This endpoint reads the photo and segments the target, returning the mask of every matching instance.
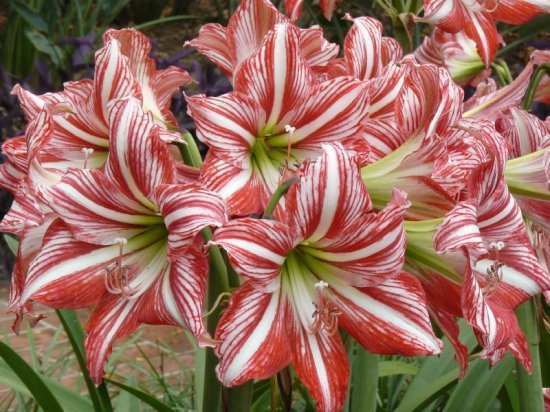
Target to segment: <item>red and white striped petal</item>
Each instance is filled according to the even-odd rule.
[[[34,120],[38,114],[45,106],[53,108],[58,105],[66,104],[68,100],[67,93],[63,92],[53,93],[48,93],[38,96],[24,89],[20,84],[16,84],[13,88],[10,94],[16,95],[28,121],[30,122]]]
[[[320,264],[318,271],[311,263],[310,268],[319,276],[326,272],[338,274],[339,278],[344,279],[351,285],[358,287],[374,286],[398,275],[403,267],[406,238],[402,224],[404,216],[410,204],[400,190],[395,190],[391,201],[381,212],[368,214],[358,213],[355,216],[356,221],[348,227],[344,229],[335,237],[322,239],[315,243],[311,249],[305,249],[309,254],[327,265]]]
[[[54,132],[54,122],[52,117],[47,108],[44,108],[38,112],[36,117],[27,125],[25,136],[26,136],[27,147],[28,153],[27,151],[28,160],[30,161],[35,158],[41,149],[48,143]]]
[[[371,96],[371,103],[369,111],[372,117],[382,120],[395,120],[396,100],[403,86],[406,74],[408,70],[404,67],[393,64],[390,64],[383,69],[381,75],[368,81],[369,88],[369,92]]]
[[[402,59],[403,55],[403,51],[402,47],[399,42],[395,39],[391,37],[382,37],[381,50],[382,54],[381,59],[383,65],[386,66],[390,64],[396,64]]]
[[[40,251],[30,264],[24,289],[21,296],[21,304],[31,301],[37,301],[56,308],[79,308],[89,306],[96,303],[106,289],[107,269],[121,258],[120,251],[121,247],[119,243],[109,246],[94,245],[76,240],[63,222],[58,220],[49,228]],[[156,280],[151,274],[158,266],[151,263],[153,255],[158,254],[156,261],[167,265],[165,255],[160,254],[159,250],[165,243],[166,232],[164,228],[157,228],[131,238],[123,247],[122,264],[130,269],[128,275],[131,288],[137,284],[141,287],[145,287],[147,283]],[[138,270],[140,267],[148,269],[144,273]]]
[[[235,91],[241,92],[250,96],[259,103],[266,113],[267,128],[272,128],[286,115],[300,98],[309,94],[309,87],[313,82],[314,76],[300,50],[299,35],[298,29],[287,23],[282,23],[277,25],[266,36],[261,48],[242,64],[236,74],[234,84]]]
[[[247,282],[233,293],[229,307],[224,313],[219,322],[216,332],[216,338],[223,341],[215,350],[220,360],[216,370],[218,378],[224,386],[232,386],[241,384],[251,379],[266,379],[272,376],[288,365],[292,358],[289,342],[288,329],[289,316],[285,301],[280,289],[276,290],[272,293],[263,293],[252,286]]]
[[[375,19],[370,17],[353,18],[347,13],[345,18],[354,22],[345,38],[344,45],[344,52],[346,64],[350,75],[360,80],[368,80],[380,75],[384,65],[382,61],[382,23]]]
[[[333,13],[337,10],[337,7],[338,3],[342,2],[344,0],[320,0],[320,7],[323,14],[326,19],[330,21],[332,18]]]
[[[58,184],[42,190],[41,196],[51,209],[55,211],[65,222],[70,228],[75,238],[85,242],[103,245],[112,245],[118,237],[127,239],[146,230],[154,225],[162,225],[163,219],[137,201],[127,196],[124,192],[99,170],[86,170],[73,170],[67,173]]]
[[[239,66],[259,49],[264,41],[264,37],[278,23],[288,22],[288,18],[278,11],[269,0],[243,0],[231,18],[228,23],[227,30],[228,47],[233,59],[234,64],[233,69],[238,70]],[[278,59],[282,58],[281,54],[276,56]]]
[[[187,328],[199,339],[199,345],[202,346],[211,339],[204,327],[202,312],[204,294],[206,285],[208,263],[206,257],[199,246],[189,247],[186,255],[171,263],[150,288],[148,292],[141,297],[139,321],[148,324],[159,324],[164,325],[171,324]]]
[[[460,31],[462,28],[466,17],[464,11],[464,7],[461,0],[424,0],[424,18],[417,18],[418,21],[427,22],[438,26],[448,32],[454,33]]]
[[[156,210],[156,206],[147,198],[153,189],[162,184],[172,184],[177,182],[176,170],[171,156],[165,143],[158,138],[158,126],[154,125],[152,114],[143,112],[140,102],[136,99],[131,97],[112,102],[109,107],[110,121],[110,154],[105,167],[105,174],[116,182],[129,197],[135,199],[151,209]]]
[[[15,194],[22,180],[27,174],[24,172],[9,160],[6,160],[4,163],[0,165],[0,188],[1,188]]]
[[[208,97],[201,95],[187,97],[188,107],[188,112],[195,122],[197,130],[197,137],[214,151],[219,157],[240,167],[246,168],[250,167],[250,150],[254,145],[266,120],[265,113],[258,103],[245,94],[233,92],[219,97]]]
[[[499,46],[499,35],[492,16],[488,13],[482,11],[478,12],[466,6],[465,9],[464,31],[468,37],[475,41],[479,55],[481,56],[482,60],[486,67],[490,66],[494,59]]]
[[[240,168],[218,157],[212,153],[208,153],[204,163],[201,168],[201,181],[207,188],[220,194],[227,202],[228,213],[230,216],[241,215],[248,215],[252,213],[262,213],[264,210],[271,196],[260,176],[255,173],[252,168]]]
[[[225,75],[231,78],[233,74],[234,67],[233,56],[228,41],[226,28],[217,23],[209,23],[201,26],[198,37],[190,41],[185,42],[184,46],[190,46],[197,49],[202,54],[206,56],[223,71]]]
[[[113,342],[117,339],[125,337],[129,335],[136,330],[139,325],[140,299],[136,298],[132,299],[122,299],[117,295],[112,295],[106,294],[96,307],[87,324],[86,329],[85,349],[87,361],[87,367],[89,371],[91,379],[97,384],[101,383],[108,357],[112,351]]]
[[[544,0],[498,0],[496,9],[491,13],[496,20],[505,22],[509,24],[518,25],[525,23],[538,15],[546,13],[550,13],[550,4]]]
[[[96,117],[101,120],[103,124],[110,124],[107,108],[108,102],[118,98],[130,96],[142,99],[142,95],[139,84],[133,74],[132,69],[128,60],[123,54],[121,45],[119,41],[113,39],[108,41],[103,48],[96,53],[95,61],[94,86],[91,98],[92,108]]]
[[[342,408],[346,396],[349,377],[349,363],[339,333],[331,334],[324,330],[314,334],[305,329],[296,316],[294,321],[289,319],[290,325],[289,333],[293,357],[293,365],[299,379],[306,387],[315,401],[317,410],[324,412],[338,411]]]
[[[291,21],[295,21],[299,19],[302,14],[303,0],[285,0],[284,4],[286,13],[290,19]]]
[[[29,191],[29,189],[24,183],[20,185],[15,193],[14,199],[9,210],[4,216],[0,224],[0,232],[8,232],[19,236],[22,233],[29,227],[38,226],[42,225],[44,222],[44,214],[41,206],[37,201],[35,194]]]
[[[176,128],[177,128],[177,121],[170,109],[173,96],[178,93],[181,87],[193,83],[194,81],[190,74],[187,71],[175,66],[171,66],[166,69],[156,71],[153,87],[156,103],[162,114],[162,118]]]
[[[289,138],[286,133],[281,136],[265,139],[270,147],[287,147],[289,140],[294,148],[319,152],[320,143],[343,142],[347,139],[356,137],[362,129],[369,112],[369,97],[366,84],[346,77],[341,77],[336,79],[327,81],[310,88],[308,96],[298,100],[289,115],[283,118],[276,129],[281,131],[285,125],[290,125],[295,129]]]
[[[301,182],[291,187],[286,197],[287,205],[288,221],[295,231],[310,242],[315,242],[325,237],[335,237],[355,222],[357,218],[371,209],[371,203],[365,187],[361,180],[358,159],[352,157],[339,145],[323,145],[323,155],[315,161],[306,163],[300,174]]]
[[[527,111],[516,108],[511,108],[509,113],[504,116],[499,117],[496,122],[496,128],[506,140],[509,145],[509,152],[510,158],[514,158],[530,154],[539,150],[546,140],[545,138],[548,133],[546,129],[545,123],[536,116],[529,113]]]
[[[301,51],[309,66],[315,71],[327,67],[336,57],[340,47],[335,43],[331,43],[324,38],[323,32],[321,27],[315,25],[304,29],[300,30],[299,38]]]
[[[365,124],[362,136],[368,143],[370,151],[369,163],[378,161],[396,150],[410,137],[399,125],[392,121],[369,118]]]
[[[151,200],[157,205],[164,220],[164,224],[168,230],[168,258],[173,261],[184,255],[192,244],[200,230],[208,226],[221,226],[227,219],[225,205],[220,196],[198,185],[161,185],[154,189],[150,196]]]
[[[242,218],[231,221],[215,231],[213,243],[223,247],[227,251],[230,261],[237,272],[252,285],[256,288],[268,292],[272,292],[280,287],[280,272],[287,256],[296,243],[295,233],[285,224],[277,221],[265,219]]]
[[[441,352],[442,344],[435,336],[430,323],[423,290],[418,280],[406,272],[402,273],[375,286],[366,288],[357,288],[329,278],[325,278],[331,288],[335,303],[341,313],[338,318],[340,326],[349,333],[364,347],[369,351],[382,354],[398,354],[408,356],[413,356],[427,354],[437,354]]]

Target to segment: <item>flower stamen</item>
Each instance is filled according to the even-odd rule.
[[[128,299],[132,298],[135,294],[136,291],[131,289],[129,275],[129,266],[123,264],[122,260],[124,247],[127,243],[127,239],[123,238],[116,238],[114,244],[119,243],[119,255],[116,262],[111,266],[105,268],[105,273],[104,277],[106,290],[112,294],[120,294],[123,298]]]
[[[311,326],[311,330],[315,334],[319,333],[321,330],[325,330],[330,335],[332,335],[338,331],[338,317],[341,313],[325,294],[325,290],[328,286],[328,284],[322,280],[314,285],[318,292],[318,303],[313,302],[315,309],[312,315],[314,319]]]
[[[84,155],[84,162],[83,169],[86,169],[90,155],[93,154],[94,150],[93,148],[83,148],[82,151]]]
[[[486,275],[486,286],[482,288],[482,291],[488,296],[492,295],[496,290],[499,285],[502,281],[503,275],[502,267],[504,266],[504,263],[500,261],[500,251],[505,247],[505,243],[501,241],[496,242],[491,242],[489,245],[490,250],[494,253],[494,263],[487,268]]]

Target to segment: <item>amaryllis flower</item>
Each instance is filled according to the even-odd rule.
[[[476,43],[479,54],[484,64],[487,68],[492,63],[500,41],[494,20],[514,24],[522,24],[540,14],[550,12],[550,5],[547,1],[539,0],[424,0],[424,17],[418,20],[437,25],[441,29],[450,33],[456,33],[463,30],[465,34]]]
[[[213,242],[224,247],[233,266],[246,282],[233,293],[229,307],[221,318],[215,337],[223,341],[216,349],[220,362],[217,368],[218,379],[226,386],[238,385],[250,379],[268,378],[292,362],[299,378],[306,385],[321,411],[336,411],[341,408],[346,394],[349,366],[338,328],[342,327],[369,351],[386,354],[414,355],[439,353],[442,345],[432,332],[424,304],[424,295],[418,282],[410,275],[401,271],[405,244],[402,222],[408,203],[400,191],[396,191],[390,203],[380,213],[374,213],[365,187],[360,178],[358,161],[336,145],[324,145],[323,155],[316,162],[307,162],[299,173],[300,183],[292,186],[286,197],[286,207],[281,211],[282,221],[246,218],[236,219],[216,230]]]
[[[477,51],[475,42],[467,36],[464,32],[452,33],[448,33],[436,27],[430,36],[424,38],[423,43],[414,51],[414,55],[418,62],[424,64],[434,64],[445,67],[450,73],[453,80],[461,85],[467,85],[471,84],[475,86],[480,81],[486,80],[490,73],[486,68],[481,59]]]
[[[141,101],[143,109],[151,112],[160,125],[167,125],[161,129],[162,134],[168,141],[177,139],[168,129],[177,127],[176,121],[169,109],[172,95],[182,86],[191,82],[191,78],[185,70],[175,67],[157,71],[154,60],[150,57],[151,45],[146,36],[132,28],[122,30],[108,30],[103,37],[105,46],[96,53],[94,79],[85,79],[80,81],[66,83],[63,92],[36,96],[17,85],[13,91],[18,97],[29,121],[34,120],[45,107],[51,112],[54,128],[43,148],[49,155],[58,158],[60,163],[58,169],[65,170],[69,167],[83,168],[98,167],[104,163],[107,155],[109,142],[109,130],[107,104],[114,99],[130,96],[137,98]]]
[[[206,24],[201,27],[198,37],[184,44],[194,47],[213,62],[231,79],[241,64],[259,49],[263,43],[265,35],[279,23],[290,23],[289,19],[277,10],[269,0],[243,0],[229,20],[227,28],[217,23]],[[299,43],[298,43],[304,57],[310,67],[321,71],[338,54],[338,45],[331,43],[324,39],[322,31],[318,25],[298,30]]]
[[[196,124],[198,138],[209,146],[209,152],[202,169],[202,180],[207,187],[220,193],[228,200],[229,213],[242,215],[262,211],[281,180],[281,170],[291,168],[296,162],[319,156],[321,143],[336,141],[353,147],[368,112],[368,96],[365,83],[345,76],[319,83],[307,63],[300,49],[298,28],[283,22],[267,35],[261,48],[241,65],[235,76],[235,91],[218,97],[208,97],[201,95],[188,97],[188,109]]]
[[[72,170],[65,174],[59,183],[41,191],[43,201],[60,216],[47,231],[40,252],[30,264],[18,305],[36,301],[58,308],[75,308],[96,305],[87,327],[86,348],[90,373],[95,381],[100,381],[105,363],[114,339],[131,334],[140,323],[180,325],[190,329],[202,345],[212,344],[203,324],[201,310],[206,277],[207,261],[201,249],[202,243],[197,237],[199,230],[210,225],[220,225],[225,219],[225,208],[219,196],[196,185],[178,185],[176,169],[151,113],[142,111],[140,101],[134,98],[118,99],[109,105],[110,151],[106,165],[101,169]]]

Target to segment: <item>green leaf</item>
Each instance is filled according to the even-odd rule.
[[[149,394],[132,387],[123,384],[119,382],[107,379],[103,379],[107,382],[122,389],[127,392],[133,395],[155,409],[155,411],[162,412],[177,412],[156,398]]]
[[[92,412],[94,409],[90,399],[52,379],[41,375],[41,378],[46,385],[59,401],[61,406],[65,412]],[[20,379],[4,362],[0,362],[0,383],[5,386],[10,388],[17,392],[27,396],[31,396],[31,392]]]
[[[467,410],[483,412],[487,411],[493,402],[510,373],[512,372],[514,363],[512,356],[507,356],[490,370],[488,361],[477,359],[471,363],[465,376],[457,385],[453,390],[451,395],[443,412],[461,412]]]
[[[16,256],[17,256],[19,243],[18,239],[10,235],[4,233],[3,236],[6,243],[11,252]]]
[[[379,364],[379,369],[378,376],[381,377],[403,374],[410,375],[417,375],[419,368],[415,364],[401,361],[381,361]]]
[[[30,8],[27,4],[19,0],[12,0],[11,4],[13,8],[32,28],[41,32],[48,33],[49,31],[47,22],[42,18],[40,14],[34,10]]]
[[[45,411],[52,412],[63,412],[62,407],[44,382],[42,377],[35,372],[19,355],[3,342],[0,342],[0,355],[6,362],[9,366],[21,380],[29,390],[31,394],[37,402]]]
[[[48,55],[55,66],[61,66],[63,58],[63,54],[62,49],[51,42],[46,36],[39,32],[35,30],[26,30],[25,33],[26,36],[37,50]]]
[[[139,399],[134,396],[130,393],[126,391],[121,391],[121,392],[116,399],[116,412],[130,412],[139,411],[140,409]],[[137,382],[136,377],[132,376],[125,382],[131,387],[136,386]]]

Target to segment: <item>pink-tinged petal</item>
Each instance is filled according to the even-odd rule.
[[[201,95],[187,97],[188,105],[188,112],[194,120],[196,125],[198,138],[207,145],[220,157],[238,167],[250,167],[250,152],[256,141],[261,129],[265,123],[265,113],[253,99],[241,93],[234,92],[218,97],[208,97]]]
[[[203,188],[198,185],[161,185],[154,189],[151,195],[151,200],[157,205],[164,220],[164,224],[169,231],[168,240],[169,247],[168,254],[169,259],[173,261],[184,255],[201,229],[210,226],[221,226],[226,220],[226,211],[224,203],[219,195]]]
[[[398,276],[372,287],[364,288],[355,288],[336,281],[327,280],[334,291],[334,301],[341,314],[338,318],[340,326],[349,333],[364,347],[369,351],[382,354],[398,354],[408,356],[441,353],[442,343],[435,337],[430,323],[427,309],[425,305],[425,296],[419,281],[411,275],[402,271]]]
[[[2,151],[6,156],[9,162],[18,170],[23,173],[27,172],[28,166],[28,153],[26,139],[27,138],[23,135],[7,139],[2,145]]]
[[[369,17],[365,17],[353,18],[348,14],[344,17],[353,22],[353,24],[345,38],[344,45],[344,52],[346,64],[350,75],[360,80],[367,80],[379,76],[383,67],[382,56],[382,24],[376,19]]]
[[[206,257],[202,251],[202,247],[197,245],[188,249],[188,253],[170,264],[170,268],[161,275],[147,293],[141,297],[141,303],[139,317],[140,322],[148,324],[160,324],[164,325],[171,324],[187,328],[199,339],[199,345],[203,346],[203,342],[211,339],[205,329],[203,321],[202,309],[206,284],[208,263]]]
[[[48,142],[54,132],[54,121],[47,108],[45,108],[38,112],[36,118],[31,121],[27,126],[25,136],[26,136],[27,148],[28,152],[27,154],[29,161],[35,158],[39,152]]]
[[[177,162],[176,164],[178,180],[178,184],[185,184],[198,183],[200,176],[200,169]]]
[[[312,334],[303,327],[296,317],[287,327],[291,327],[289,332],[293,358],[293,365],[299,379],[306,387],[316,403],[317,410],[325,412],[336,411],[341,409],[346,396],[349,374],[349,363],[339,333],[330,334],[323,330],[316,334]]]
[[[420,21],[430,23],[438,26],[445,31],[453,33],[460,31],[463,27],[465,17],[466,19],[464,8],[460,0],[424,0],[424,17],[416,20]]]
[[[318,152],[321,143],[342,142],[349,138],[354,138],[362,129],[369,112],[369,97],[366,83],[354,80],[347,77],[340,77],[311,87],[308,96],[297,101],[290,114],[282,119],[277,129],[283,129],[285,125],[290,125],[295,128],[290,139],[285,133],[282,137],[266,138],[266,143],[272,147],[287,147],[289,139],[294,148],[310,150]]]
[[[433,308],[431,312],[430,311],[432,317],[445,336],[449,340],[455,351],[455,357],[460,370],[460,377],[462,378],[465,376],[468,366],[469,361],[468,356],[468,348],[460,342],[459,336],[460,330],[455,317],[443,311],[438,310],[437,308]]]
[[[320,0],[320,7],[323,14],[326,19],[330,21],[332,18],[333,12],[337,10],[337,7],[338,3],[342,2],[344,0]]]
[[[290,24],[276,24],[274,29],[267,34],[261,48],[242,64],[235,76],[234,90],[251,96],[265,110],[267,127],[273,127],[290,111],[298,99],[309,94],[309,88],[313,81],[313,75],[300,51],[299,30]]]
[[[313,69],[325,68],[338,54],[339,46],[335,43],[331,43],[324,38],[321,27],[314,25],[300,31],[299,38],[301,51],[309,66]]]
[[[376,119],[367,119],[363,132],[363,137],[367,142],[370,148],[370,153],[369,162],[374,162],[383,158],[398,149],[410,136],[401,129],[399,125],[392,121]]]
[[[515,25],[520,25],[525,23],[540,14],[550,13],[550,5],[547,1],[541,0],[498,0],[496,9],[492,13],[493,18],[496,20]]]
[[[118,98],[130,96],[141,99],[142,95],[139,85],[135,78],[129,60],[123,55],[121,45],[119,41],[113,39],[108,41],[103,48],[96,53],[95,60],[94,87],[91,98],[92,108],[96,117],[105,125],[110,124],[107,106],[108,102]]]
[[[223,71],[226,76],[232,77],[234,68],[233,56],[229,47],[226,28],[217,23],[209,23],[201,26],[198,37],[185,43],[185,46],[190,46],[197,49],[200,53],[205,55]]]
[[[278,11],[269,0],[243,0],[231,18],[228,23],[227,30],[228,47],[231,54],[234,58],[234,70],[238,69],[239,65],[247,59],[258,50],[264,41],[264,37],[278,23],[287,22],[288,18]],[[281,58],[281,55],[277,54],[277,58]]]
[[[14,165],[9,159],[6,162],[0,165],[0,188],[1,188],[15,194],[22,180],[27,174]]]
[[[499,46],[499,35],[496,28],[495,23],[492,17],[489,13],[475,11],[468,7],[464,7],[467,15],[464,21],[464,30],[467,36],[476,42],[478,52],[482,59],[482,60],[486,67],[489,67],[493,61]]]
[[[220,361],[216,369],[219,380],[226,386],[232,386],[241,384],[251,379],[267,379],[289,364],[292,357],[290,349],[288,333],[288,318],[286,304],[279,289],[271,293],[263,293],[252,287],[249,283],[245,283],[233,293],[229,307],[219,321],[215,337],[223,342],[215,349]]]
[[[467,117],[483,119],[493,121],[499,117],[503,111],[512,107],[518,107],[524,96],[527,88],[535,65],[542,64],[550,61],[550,51],[536,51],[531,54],[529,62],[519,75],[510,85],[497,89],[496,84],[489,79],[487,83],[481,83],[476,92],[464,105],[464,111],[463,116]]]
[[[200,181],[209,189],[218,193],[227,201],[228,214],[231,216],[239,215],[240,216],[255,213],[259,214],[263,212],[272,194],[268,193],[265,184],[251,168],[240,168],[218,157],[212,153],[208,153],[204,163],[201,168],[201,177]]]
[[[302,14],[303,0],[285,0],[285,4],[284,2],[286,13],[290,19],[290,20],[295,21],[299,19]]]
[[[265,219],[242,218],[231,221],[215,231],[213,243],[223,247],[227,251],[230,261],[237,272],[254,286],[268,292],[272,291],[280,287],[280,279],[279,274],[288,254],[295,245],[295,235],[291,229],[283,223],[277,221]]]
[[[134,332],[139,325],[140,300],[136,298],[132,299],[122,299],[117,295],[106,295],[96,307],[87,324],[86,329],[85,349],[87,360],[87,367],[89,371],[91,379],[97,384],[101,383],[108,357],[112,351],[113,342],[117,339],[125,337]]]
[[[117,238],[129,238],[146,230],[152,225],[163,223],[162,217],[157,215],[137,201],[125,195],[123,191],[99,170],[87,170],[73,170],[67,173],[58,184],[43,190],[41,194],[44,200],[67,224],[76,238],[85,242],[103,245],[112,245]]]
[[[147,197],[155,188],[162,184],[172,184],[177,182],[176,171],[173,161],[166,144],[158,138],[158,128],[153,121],[152,114],[143,112],[140,102],[134,98],[118,99],[110,104],[109,110],[110,116],[110,154],[105,167],[105,174],[117,183],[129,197],[137,200],[154,211],[155,207]]]
[[[340,145],[323,145],[323,155],[315,161],[306,163],[300,174],[301,182],[292,186],[286,196],[288,220],[291,226],[306,239],[312,243],[326,237],[335,237],[343,230],[353,224],[360,215],[369,211],[371,207],[371,203],[364,185],[361,180],[358,159],[351,157]]]
[[[311,249],[304,249],[312,256],[327,265],[320,266],[317,262],[310,264],[310,269],[322,278],[323,273],[337,273],[339,277],[351,285],[358,287],[374,286],[398,275],[403,267],[406,238],[402,224],[405,213],[410,205],[401,191],[395,190],[391,201],[381,212],[367,214],[359,212],[354,217],[354,221],[350,226],[343,229],[335,237],[322,239],[315,243]]]

